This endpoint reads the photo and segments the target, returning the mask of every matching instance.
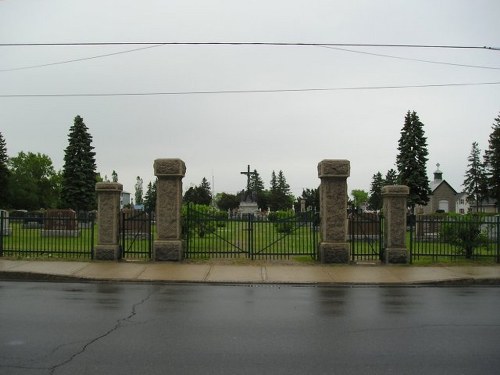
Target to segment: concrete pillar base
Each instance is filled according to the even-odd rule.
[[[321,263],[349,263],[350,257],[350,245],[347,243],[326,243],[324,242],[319,245],[319,256]]]
[[[153,248],[153,259],[156,261],[181,261],[183,258],[184,241],[180,240],[155,240]]]
[[[94,259],[99,260],[119,260],[121,257],[120,245],[96,245],[95,249],[94,258]]]
[[[389,248],[384,250],[384,255],[383,259],[384,259],[386,263],[399,264],[404,264],[408,263],[408,252],[406,248]]]

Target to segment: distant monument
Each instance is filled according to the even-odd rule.
[[[242,190],[240,194],[240,204],[239,211],[240,215],[244,217],[250,215],[254,215],[259,212],[257,201],[256,193],[251,190],[250,177],[255,174],[255,172],[251,172],[249,164],[246,172],[239,172],[247,176],[247,184],[246,189]]]

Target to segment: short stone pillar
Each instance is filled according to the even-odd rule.
[[[183,259],[183,248],[181,218],[182,194],[182,179],[185,175],[186,169],[185,163],[179,159],[156,159],[154,162],[154,173],[158,177],[157,186],[156,218],[157,230],[157,238],[154,243],[153,250],[153,259],[157,261],[178,261]]]
[[[406,246],[406,231],[407,209],[407,199],[409,195],[409,187],[404,185],[391,185],[382,187],[384,224],[384,251],[383,258],[386,263],[408,263],[408,252]]]
[[[98,182],[96,186],[98,206],[98,212],[97,217],[98,223],[97,244],[95,248],[95,254],[94,258],[98,260],[117,260],[121,258],[121,254],[119,242],[119,226],[120,204],[120,195],[123,190],[122,184],[109,182]]]
[[[321,241],[319,245],[319,258],[322,263],[348,263],[350,258],[350,246],[347,240],[347,179],[350,174],[350,162],[347,160],[323,160],[318,165],[318,176],[321,180],[320,189],[320,212],[321,218],[320,227]]]

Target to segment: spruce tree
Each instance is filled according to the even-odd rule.
[[[77,211],[86,211],[95,209],[96,205],[95,193],[96,175],[95,153],[92,144],[92,137],[89,133],[87,127],[80,116],[76,116],[74,120],[74,125],[70,127],[70,131],[68,137],[68,145],[65,150],[64,163],[62,177],[62,203],[63,207],[73,209]]]
[[[383,201],[382,196],[382,188],[384,185],[384,180],[382,174],[378,172],[372,176],[372,181],[370,191],[370,195],[368,201],[368,203],[371,209],[377,211],[382,208]]]
[[[290,191],[290,187],[286,181],[286,179],[282,170],[280,170],[277,176],[274,170],[272,173],[271,180],[271,187],[269,197],[269,206],[272,211],[285,210],[289,210],[293,206],[294,198]]]
[[[151,212],[155,211],[156,207],[157,187],[157,182],[156,179],[154,183],[149,182],[148,184],[146,193],[144,199],[144,203],[145,211],[150,212]]]
[[[408,203],[413,213],[416,205],[424,205],[428,203],[431,192],[426,169],[427,158],[428,152],[426,138],[424,134],[423,124],[414,110],[413,112],[408,111],[405,117],[404,125],[401,131],[401,136],[398,143],[398,148],[399,154],[397,155],[396,164],[398,171],[398,182],[409,187],[410,191]]]
[[[8,203],[8,184],[9,178],[8,159],[6,143],[1,132],[0,133],[0,208],[5,208]]]
[[[477,142],[473,142],[470,156],[468,158],[468,168],[465,175],[465,179],[463,183],[464,190],[468,195],[467,201],[476,203],[476,212],[479,212],[479,207],[482,201],[487,195],[487,178],[484,165],[481,160],[481,152]]]
[[[256,169],[255,168],[253,172],[250,176],[250,191],[253,193],[257,194],[263,191],[264,189],[264,183],[262,179]]]
[[[489,147],[485,152],[484,159],[487,171],[488,191],[488,196],[496,201],[497,212],[500,212],[500,113],[495,119],[492,128],[492,132],[489,137]]]
[[[397,173],[394,169],[390,168],[392,169],[388,170],[384,179],[384,185],[397,185],[398,181],[398,178]]]

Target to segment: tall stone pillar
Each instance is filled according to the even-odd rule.
[[[120,195],[123,189],[123,185],[119,183],[103,182],[98,182],[96,187],[98,206],[98,223],[97,244],[95,248],[95,254],[94,258],[100,260],[118,260],[121,256],[119,241],[119,225],[120,203]]]
[[[391,186],[384,186],[382,189],[383,204],[384,224],[384,259],[386,263],[408,263],[408,252],[406,246],[406,230],[407,208],[407,199],[409,195],[409,187],[404,185],[393,185]]]
[[[318,175],[321,180],[320,191],[320,212],[321,218],[320,227],[321,241],[319,245],[319,258],[322,263],[348,263],[350,258],[350,246],[347,242],[347,179],[350,174],[350,162],[347,160],[323,160],[318,165]]]
[[[153,250],[153,259],[159,261],[165,260],[178,261],[183,259],[183,247],[181,221],[182,189],[182,179],[185,175],[186,169],[185,163],[179,159],[156,159],[154,162],[154,173],[158,177],[157,186],[156,218],[157,230],[157,238],[154,243]]]

